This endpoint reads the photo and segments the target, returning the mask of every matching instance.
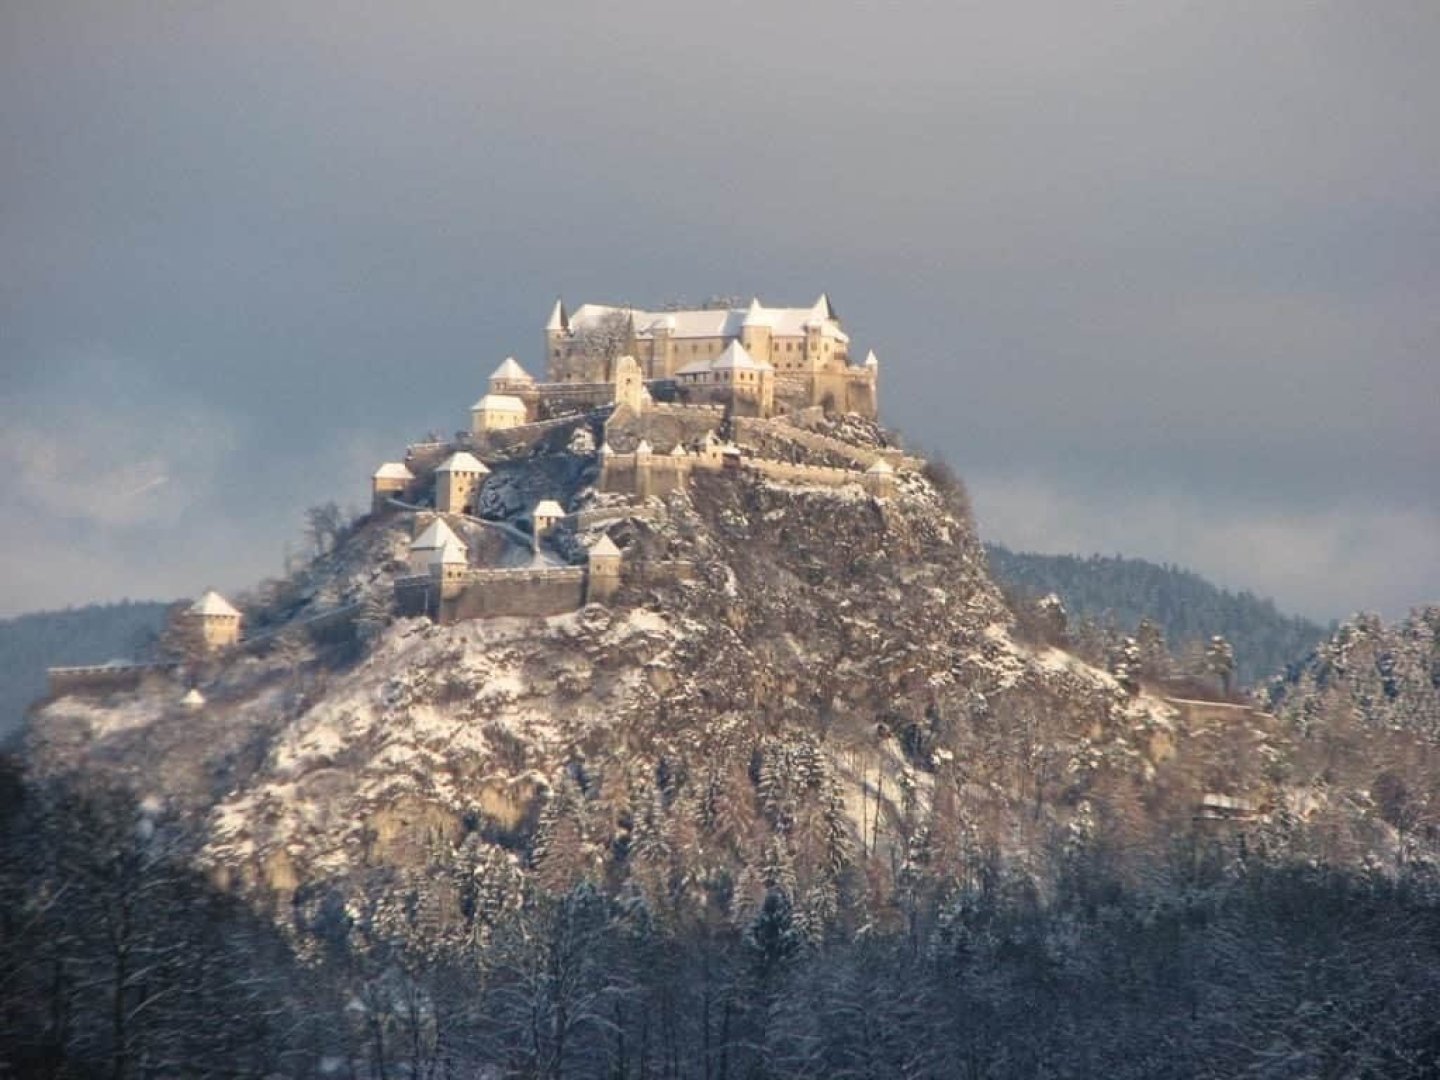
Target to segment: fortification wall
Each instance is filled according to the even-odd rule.
[[[533,399],[534,414],[542,420],[556,418],[563,414],[571,414],[615,403],[615,384],[611,382],[571,383],[545,383],[536,385],[525,397],[528,407]]]
[[[454,596],[443,599],[439,606],[439,621],[446,624],[469,619],[508,616],[549,616],[576,610],[584,605],[586,570],[578,568],[535,570],[470,571]]]
[[[663,507],[653,506],[621,506],[588,509],[574,512],[561,519],[563,523],[578,531],[625,520],[663,521],[666,517]]]
[[[907,462],[900,450],[891,448],[877,449],[858,447],[850,443],[780,421],[740,417],[734,417],[733,422],[736,438],[742,442],[748,437],[752,439],[766,435],[785,440],[817,452],[834,454],[852,462],[862,468],[866,468],[883,459],[896,468],[906,467]]]
[[[744,467],[773,480],[836,487],[848,484],[863,485],[864,474],[859,471],[821,466],[807,466],[756,458],[745,458]]]
[[[624,493],[643,498],[653,495],[662,496],[684,488],[688,480],[692,458],[671,458],[665,455],[653,455],[644,463],[638,462],[635,455],[614,455],[607,460],[603,468],[600,486],[601,490]]]
[[[625,579],[643,585],[668,584],[680,581],[693,580],[697,574],[696,564],[689,560],[641,560],[628,565],[624,572]]]
[[[174,664],[137,664],[53,667],[47,669],[49,696],[56,697],[72,694],[100,694],[137,689],[148,676],[163,674],[173,669]]]
[[[551,431],[581,422],[585,417],[571,413],[567,415],[520,425],[514,427],[489,431],[476,436],[476,444],[491,452],[500,452],[530,443]]]
[[[458,448],[457,444],[447,441],[410,444],[406,449],[404,461],[407,466],[421,483],[417,485],[418,490],[424,490],[422,473],[432,472],[448,455]]]

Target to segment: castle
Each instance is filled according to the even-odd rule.
[[[896,494],[898,473],[917,466],[897,450],[862,448],[810,429],[826,416],[849,412],[871,420],[877,413],[878,363],[872,351],[860,365],[850,363],[850,341],[825,294],[809,307],[723,306],[655,312],[587,303],[570,315],[558,300],[544,329],[547,381],[537,381],[512,356],[498,366],[472,408],[470,430],[451,441],[411,445],[403,461],[385,462],[371,476],[371,514],[411,511],[416,523],[405,569],[393,579],[394,608],[403,615],[425,614],[442,622],[485,617],[554,615],[615,597],[626,580],[685,579],[695,568],[675,561],[645,563],[631,558],[604,530],[610,523],[662,518],[665,510],[649,499],[684,489],[698,473],[755,475],[772,481],[857,490],[882,501]],[[479,516],[481,497],[493,473],[517,450],[533,450],[553,431],[595,429],[594,457],[594,489],[628,498],[621,503],[566,511],[555,498],[541,498],[528,510],[528,528]],[[201,652],[266,649],[285,628],[253,636],[242,633],[243,613],[211,590],[174,617]],[[177,666],[166,661],[50,669],[52,693],[94,692],[137,685],[141,679]],[[314,635],[353,624],[360,604],[352,600],[301,620],[301,630]],[[847,464],[806,466],[792,460],[801,448]],[[501,535],[506,557],[497,560],[492,544],[471,541],[487,529]],[[184,698],[186,708],[203,706],[198,690]]]
[[[636,400],[640,388],[650,400],[678,404],[718,404],[737,416],[769,417],[816,405],[831,413],[856,413],[872,420],[878,412],[878,362],[872,350],[861,364],[850,363],[850,341],[827,295],[804,308],[765,307],[756,298],[746,307],[714,307],[656,312],[587,302],[570,315],[558,299],[545,326],[546,382],[538,382],[511,356],[491,376],[489,390],[471,409],[473,433],[503,430],[602,405]]]

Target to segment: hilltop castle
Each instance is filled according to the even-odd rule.
[[[720,307],[652,312],[635,308],[586,303],[571,315],[558,299],[544,328],[547,381],[539,382],[510,357],[491,376],[489,392],[472,406],[472,432],[478,433],[505,429],[600,405],[660,401],[677,404],[717,404],[736,415],[764,418],[818,405],[830,414],[852,412],[871,419],[877,415],[878,362],[872,350],[859,365],[850,362],[850,340],[826,294],[804,308],[766,307],[755,299],[746,307]]]

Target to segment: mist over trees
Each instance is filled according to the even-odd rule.
[[[998,582],[1033,598],[1053,593],[1060,597],[1073,624],[1087,621],[1121,635],[1134,635],[1143,619],[1157,626],[1173,655],[1184,660],[1187,648],[1203,654],[1215,636],[1222,637],[1233,649],[1233,680],[1247,687],[1279,674],[1306,656],[1324,638],[1327,629],[1307,619],[1281,614],[1271,600],[1219,588],[1197,574],[1172,566],[1116,556],[1046,555],[1014,552],[993,542],[985,546],[990,569]]]
[[[164,626],[168,603],[126,601],[110,604],[98,604],[58,611],[36,613],[0,620],[0,671],[6,675],[0,682],[0,743],[11,737],[20,725],[26,707],[46,691],[45,669],[50,666],[100,664],[112,659],[130,659],[149,647]]]

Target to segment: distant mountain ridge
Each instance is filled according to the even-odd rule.
[[[133,656],[146,636],[161,629],[169,602],[124,600],[116,603],[96,604],[62,610],[31,613],[0,620],[0,671],[6,676],[0,683],[0,743],[9,738],[19,726],[27,706],[46,692],[46,667],[95,663]]]
[[[1301,617],[1284,615],[1272,602],[1246,591],[1234,592],[1221,588],[1196,573],[1171,565],[1118,556],[1049,555],[1015,552],[997,543],[984,545],[992,573],[1002,585],[1039,596],[1052,592],[1059,595],[1072,619],[1090,619],[1130,633],[1143,617],[1160,625],[1171,651],[1178,654],[1186,643],[1223,635],[1235,649],[1237,678],[1243,685],[1254,685],[1300,662],[1327,634],[1327,628]]]

